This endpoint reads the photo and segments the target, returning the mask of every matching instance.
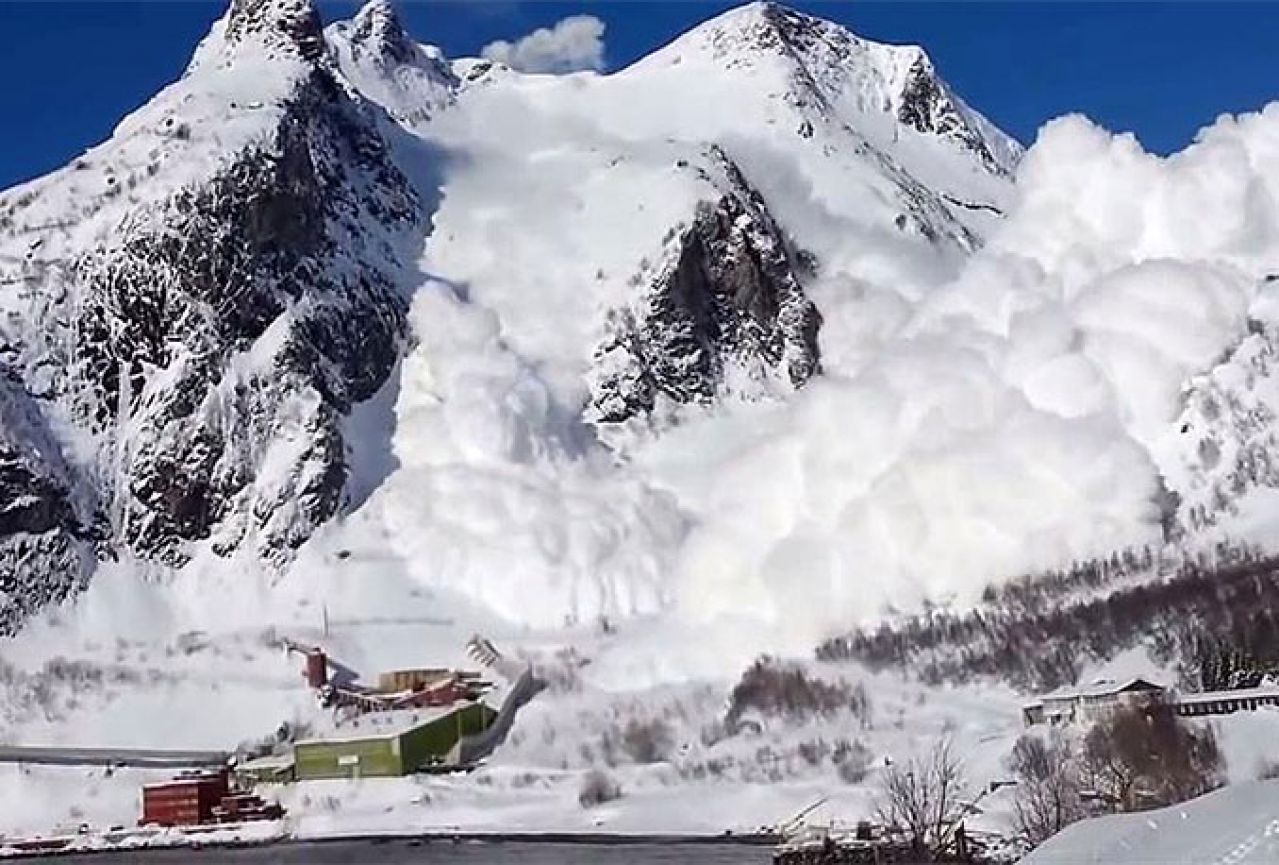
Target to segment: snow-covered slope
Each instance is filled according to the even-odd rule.
[[[741,568],[736,589],[704,591],[706,544],[729,518],[747,533],[759,517],[711,513],[699,472],[671,481],[672,467],[638,467],[654,455],[665,466],[683,450],[714,463],[754,444],[749,427],[817,375],[851,377],[873,362],[922,297],[955,274],[1010,195],[1008,171],[1020,150],[935,82],[925,97],[908,71],[922,52],[872,45],[837,27],[772,5],[752,4],[711,21],[635,65],[610,75],[526,76],[487,62],[456,63],[458,86],[416,73],[428,49],[377,55],[352,49],[357,24],[328,30],[349,81],[394,80],[412,85],[366,91],[400,118],[416,104],[454,104],[413,129],[444,152],[467,154],[450,162],[420,268],[438,278],[419,293],[413,318],[418,344],[404,369],[394,445],[400,468],[369,503],[369,518],[386,521],[391,544],[422,582],[465,592],[509,617],[540,624],[681,608],[700,616],[723,603],[774,616],[758,593],[758,573],[784,526],[755,535],[749,560],[714,568]],[[679,436],[663,456],[648,447],[675,427],[706,440],[692,448]],[[907,122],[898,117],[911,104],[918,114],[955,120]],[[763,454],[754,472],[762,478],[777,469]],[[937,189],[912,174],[927,171],[946,182]],[[738,489],[745,507],[755,507],[754,492]]]
[[[352,20],[332,23],[326,30],[325,37],[343,76],[357,92],[383,106],[395,120],[411,128],[419,128],[453,102],[460,83],[443,54],[437,48],[418,44],[409,37],[389,0],[374,0],[364,6]]]
[[[1279,781],[1241,783],[1179,805],[1144,813],[1110,816],[1084,821],[1066,828],[1022,861],[1028,865],[1143,865],[1156,862],[1162,865],[1259,865],[1279,860],[1279,808],[1276,804]]]
[[[890,605],[973,594],[989,580],[1157,538],[1204,472],[1183,468],[1179,391],[1240,339],[1272,244],[1266,215],[1268,114],[1218,131],[1166,163],[1073,120],[1052,126],[1020,169],[1021,149],[961,101],[917,47],[872,44],[833,24],[761,2],[729,11],[616,74],[525,75],[486,61],[452,61],[407,36],[392,7],[379,1],[325,30],[304,2],[238,2],[197,53],[188,73],[76,165],[5,196],[6,265],[20,289],[6,297],[12,414],[33,418],[8,448],[43,435],[63,456],[23,459],[11,483],[39,514],[41,556],[63,560],[62,576],[12,596],[58,597],[91,572],[93,554],[122,550],[169,564],[248,551],[233,567],[280,566],[347,499],[419,583],[464,594],[514,621],[539,624],[668,611],[699,620],[745,615],[769,622],[797,646]],[[1246,155],[1257,182],[1200,180]],[[306,560],[368,541],[337,529]],[[1189,214],[1233,212],[1254,214],[1201,232]]]

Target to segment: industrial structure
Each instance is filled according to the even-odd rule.
[[[266,803],[258,795],[232,787],[229,771],[224,770],[184,773],[168,781],[144,785],[142,789],[142,814],[139,824],[167,827],[279,819],[285,812],[277,803]]]
[[[339,722],[310,738],[295,742],[288,753],[270,755],[247,761],[236,767],[236,775],[245,784],[333,779],[401,776],[421,772],[459,768],[472,762],[464,744],[488,730],[499,714],[484,703],[474,702],[445,707],[365,713]]]
[[[462,762],[457,752],[464,737],[482,733],[497,714],[484,703],[475,702],[457,706],[418,710],[404,710],[364,715],[354,721],[338,726],[324,736],[297,742],[294,746],[294,777],[298,780],[398,776],[429,770],[438,767],[458,767]]]
[[[473,765],[502,741],[517,711],[539,687],[530,666],[504,663],[493,644],[476,636],[468,646],[468,654],[486,666],[495,666],[509,681],[501,711],[496,711],[482,700],[494,687],[478,673],[437,667],[394,670],[379,674],[374,685],[360,684],[358,675],[319,647],[284,641],[285,649],[305,657],[304,677],[323,705],[332,709],[331,723],[272,753],[237,764],[236,776],[245,784],[398,776],[439,770],[445,771]]]
[[[361,712],[375,712],[417,708],[450,706],[463,701],[477,701],[492,688],[492,683],[485,681],[478,672],[433,668],[395,670],[379,674],[375,685],[360,684],[356,674],[344,665],[335,662],[324,649],[287,640],[283,642],[288,651],[301,654],[305,659],[304,675],[309,686],[316,691],[322,705],[333,708],[351,708]]]

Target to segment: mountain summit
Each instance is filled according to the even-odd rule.
[[[785,401],[828,369],[869,355],[924,271],[951,268],[980,244],[1006,192],[1018,147],[960,102],[917,49],[877,45],[832,24],[770,4],[751,4],[707,23],[616,75],[486,75],[412,39],[386,0],[325,28],[307,0],[234,0],[181,79],[121,123],[112,138],[60,171],[0,196],[0,279],[14,288],[0,298],[0,485],[10,503],[0,510],[1,628],[89,580],[101,558],[135,557],[174,569],[236,560],[282,573],[318,527],[357,504],[387,480],[364,418],[404,363],[424,365],[442,395],[452,386],[444,371],[463,363],[467,384],[376,436],[417,440],[418,427],[443,430],[426,450],[395,445],[403,476],[437,484],[443,465],[465,477],[479,458],[528,485],[553,484],[563,464],[592,475],[592,498],[623,484],[664,513],[670,504],[637,480],[594,475],[644,442],[727,406]],[[632,545],[598,550],[585,534],[565,543],[583,584],[612,579],[614,599],[669,565],[637,551],[683,524],[675,510],[658,519],[625,505],[611,518]],[[927,263],[888,280],[856,271],[849,249]],[[856,281],[859,314],[827,318],[821,304]],[[445,303],[473,323],[438,332],[447,315],[411,315],[415,303]],[[536,553],[518,569],[537,582],[569,566]],[[659,590],[635,595],[635,609],[661,605]],[[548,593],[545,613],[579,602]],[[494,326],[501,339],[457,344]]]
[[[294,52],[308,60],[318,59],[325,51],[320,18],[310,0],[233,0],[225,23],[225,40],[230,45],[250,44],[268,54],[276,51]]]
[[[988,169],[1005,175],[1013,169],[1021,153],[1021,146],[964,103],[937,74],[929,57],[921,47],[890,45],[863,39],[840,25],[769,2],[755,2],[729,11],[703,24],[636,65],[643,66],[674,65],[708,59],[715,66],[747,76],[767,74],[770,67],[785,73],[787,100],[812,114],[812,119],[846,123],[881,145],[892,146],[902,127],[939,138],[977,154]]]

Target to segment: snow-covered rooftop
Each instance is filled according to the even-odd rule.
[[[1140,677],[1135,677],[1121,680],[1099,679],[1083,685],[1066,686],[1038,697],[1026,706],[1040,705],[1046,702],[1104,697],[1128,691],[1161,691],[1166,690],[1163,686]]]
[[[446,717],[472,704],[468,703],[457,703],[449,706],[429,707],[416,709],[363,713],[352,718],[317,727],[312,736],[296,743],[300,745],[320,742],[341,742],[397,736],[424,725]]]

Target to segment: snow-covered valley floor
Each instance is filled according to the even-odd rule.
[[[842,707],[797,718],[753,712],[726,724],[732,689],[742,671],[713,673],[717,645],[730,647],[741,638],[658,618],[543,631],[515,628],[479,614],[463,600],[423,591],[369,591],[393,573],[385,561],[352,554],[308,573],[305,589],[289,602],[287,584],[260,595],[227,585],[224,607],[182,611],[182,631],[171,628],[182,601],[173,585],[146,582],[124,572],[98,581],[80,605],[46,615],[7,658],[2,683],[6,741],[41,744],[227,749],[271,736],[279,724],[305,725],[323,714],[303,680],[299,658],[286,656],[275,640],[281,636],[321,642],[343,663],[365,675],[384,669],[425,664],[469,664],[462,647],[480,629],[508,655],[530,657],[549,686],[521,711],[507,742],[474,773],[311,783],[263,787],[290,811],[283,829],[300,838],[356,833],[473,832],[743,833],[777,825],[811,803],[826,800],[809,821],[852,821],[873,815],[878,775],[887,759],[902,759],[948,733],[963,757],[972,795],[1008,774],[1003,761],[1022,729],[1020,696],[1001,686],[930,687],[891,673],[869,674],[855,666],[801,662],[810,674],[856,694]],[[0,833],[15,836],[134,824],[139,813],[139,786],[169,773],[141,770],[0,765]],[[1263,760],[1278,757],[1279,711],[1259,711],[1214,719],[1232,778],[1249,781]],[[974,828],[1007,831],[1012,794],[1007,788],[982,798]],[[600,770],[621,788],[620,798],[587,808],[578,801],[584,781]],[[1130,653],[1089,675],[1126,675],[1153,671],[1142,653]],[[662,645],[676,640],[706,654],[682,675]],[[262,603],[274,603],[271,630],[239,624],[260,621]],[[129,609],[128,640],[114,637]]]

